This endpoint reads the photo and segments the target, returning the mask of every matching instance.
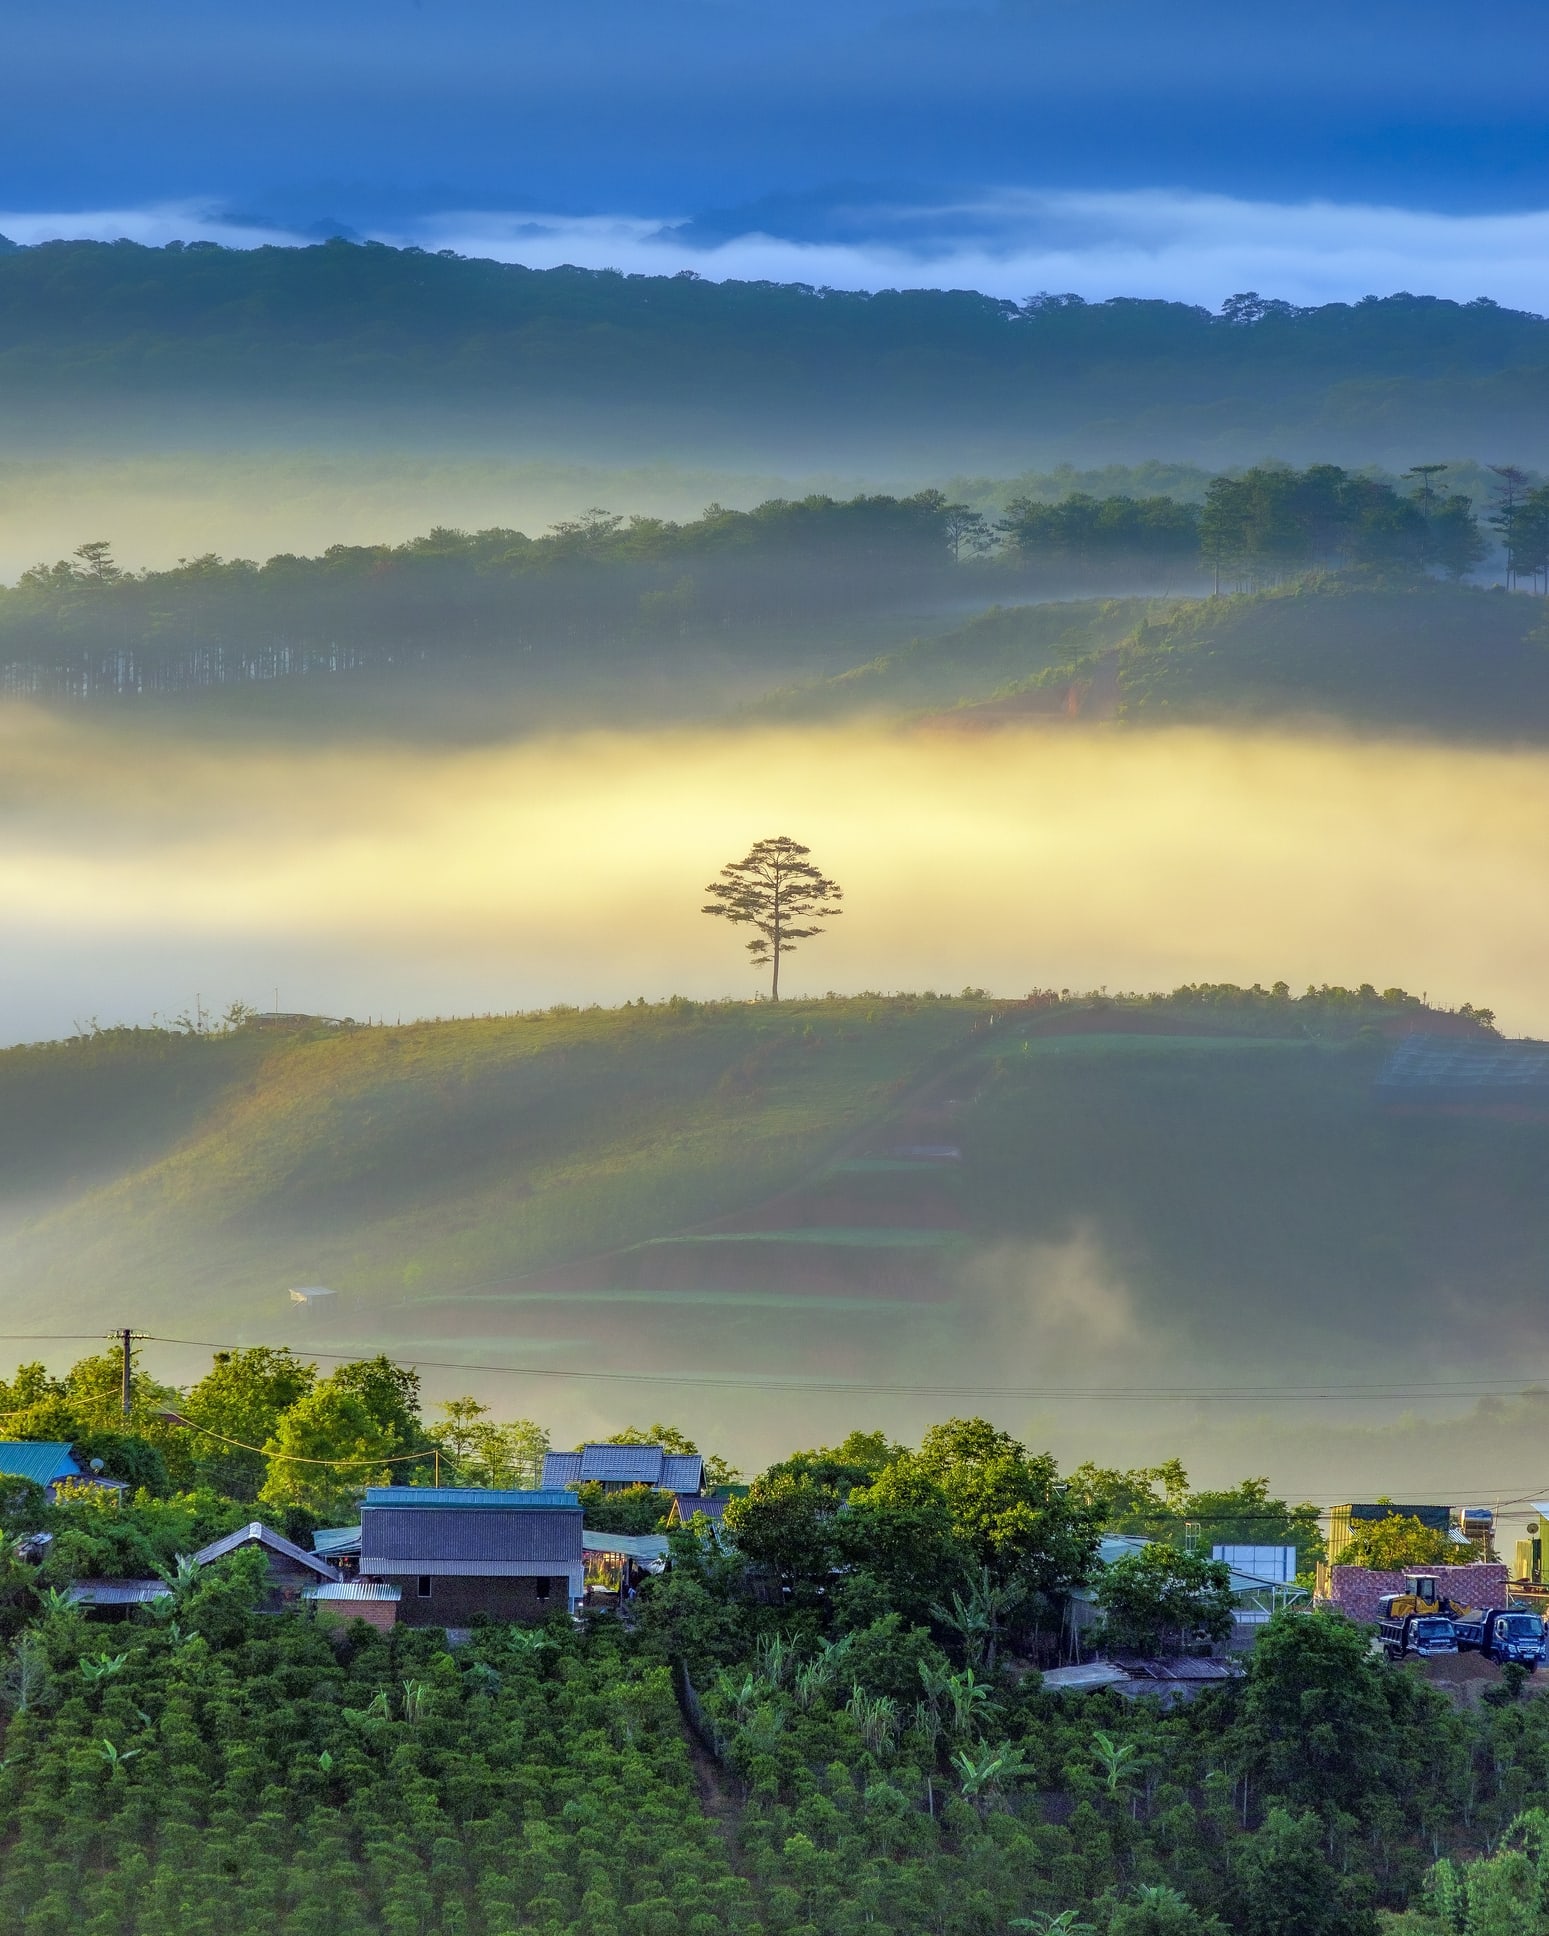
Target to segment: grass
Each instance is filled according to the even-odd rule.
[[[1472,1358],[1536,1349],[1549,1234],[1549,1125],[1387,1115],[1371,1094],[1385,1046],[1367,1025],[1391,1009],[1378,998],[1310,1003],[1205,990],[1158,1004],[1125,999],[1042,1012],[972,1000],[865,999],[783,1004],[687,1004],[303,1034],[191,1039],[128,1034],[0,1055],[7,1244],[0,1250],[0,1292],[16,1332],[124,1323],[184,1338],[280,1338],[321,1349],[365,1344],[566,1367],[599,1363],[705,1376],[720,1368],[806,1376],[831,1361],[853,1376],[920,1365],[941,1376],[975,1349],[998,1374],[1008,1350],[988,1313],[1036,1360],[1063,1337],[1193,1339],[1206,1359],[1258,1364]],[[319,1327],[288,1307],[287,1286],[324,1282],[341,1293]],[[961,1164],[925,1166],[889,1156],[901,1141],[958,1145]]]
[[[115,1308],[128,1296],[163,1321],[202,1312],[254,1322],[281,1309],[288,1283],[323,1282],[361,1302],[451,1294],[703,1224],[782,1189],[834,1155],[847,1132],[876,1114],[936,1056],[965,1042],[983,1007],[959,1003],[891,1003],[691,1004],[281,1036],[234,1035],[204,1040],[123,1037],[0,1055],[0,1106],[18,1148],[25,1139],[8,1104],[25,1093],[35,1105],[27,1158],[10,1183],[13,1213],[47,1203],[17,1239],[6,1271],[18,1308],[40,1314],[68,1287],[73,1307]],[[134,1144],[112,1175],[83,1171],[73,1141],[77,1127],[105,1151],[121,1113],[136,1110]],[[102,1095],[110,1127],[93,1124]]]

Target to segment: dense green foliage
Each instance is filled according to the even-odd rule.
[[[1243,463],[1269,450],[1355,462],[1512,442],[1523,461],[1541,456],[1535,429],[1549,358],[1543,319],[1495,307],[1404,295],[1306,309],[1240,296],[1217,314],[1175,302],[1039,296],[1021,305],[963,291],[856,292],[561,268],[542,270],[336,241],[301,250],[56,242],[0,254],[0,390],[12,426],[64,421],[89,433],[111,420],[164,424],[170,407],[218,409],[228,422],[262,416],[267,433],[292,413],[412,426],[434,416],[441,434],[508,443],[511,427],[650,450],[742,446],[755,433],[763,450],[916,452],[925,436],[1025,465],[1035,453],[1141,459],[1167,453]]]
[[[630,1626],[605,1613],[533,1631],[484,1625],[454,1649],[437,1629],[389,1633],[257,1609],[267,1583],[260,1551],[175,1571],[164,1557],[248,1510],[214,1494],[127,1506],[15,1504],[56,1536],[41,1569],[7,1554],[0,1580],[0,1918],[20,1936],[332,1936],[576,1936],[604,1924],[641,1935],[974,1936],[1087,1928],[1117,1936],[1376,1936],[1378,1912],[1403,1915],[1403,1936],[1537,1936],[1539,1921],[1489,1921],[1490,1904],[1541,1913],[1541,1848],[1533,1816],[1549,1785],[1549,1702],[1521,1700],[1520,1672],[1469,1713],[1370,1653],[1365,1633],[1334,1614],[1282,1613],[1260,1634],[1241,1677],[1184,1708],[1045,1693],[1033,1665],[1063,1645],[1067,1590],[1092,1580],[1114,1643],[1190,1644],[1225,1625],[1219,1568],[1164,1541],[1102,1568],[1094,1557],[1108,1502],[1188,1492],[1176,1460],[1130,1475],[1058,1468],[983,1420],[936,1425],[914,1449],[866,1432],[781,1460],[726,1515],[735,1551],[701,1522],[671,1536],[671,1569],[644,1586]],[[75,1539],[90,1517],[144,1551],[171,1591],[122,1625],[99,1625],[49,1589],[100,1557]],[[380,1368],[361,1365],[354,1385],[385,1384]]]
[[[453,1658],[435,1633],[337,1639],[298,1616],[256,1618],[247,1610],[262,1582],[241,1558],[200,1579],[170,1619],[109,1633],[63,1613],[46,1614],[14,1654],[0,1777],[0,1921],[18,1936],[61,1936],[84,1929],[134,1936],[507,1936],[622,1927],[646,1936],[708,1935],[757,1927],[749,1892],[696,1805],[667,1670],[624,1658],[616,1641],[490,1629]]]

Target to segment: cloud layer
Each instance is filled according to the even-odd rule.
[[[1073,291],[1093,301],[1123,295],[1218,305],[1228,296],[1249,289],[1303,305],[1406,290],[1467,301],[1483,295],[1510,307],[1549,311],[1549,210],[1461,215],[1324,201],[1290,204],[1161,190],[1083,192],[1000,189],[949,198],[881,199],[859,192],[805,198],[799,206],[754,205],[708,218],[631,214],[556,217],[539,211],[453,210],[360,232],[371,239],[546,267],[565,263],[653,275],[693,271],[710,279],[767,279],[853,289],[904,287],[970,288],[1016,300],[1041,290]],[[201,237],[234,248],[314,240],[334,225],[265,223],[187,202],[63,213],[0,212],[0,232],[23,245],[61,237],[127,238],[152,245]]]

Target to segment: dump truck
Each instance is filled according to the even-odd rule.
[[[1385,1611],[1378,1628],[1378,1641],[1389,1660],[1401,1660],[1410,1654],[1420,1658],[1454,1655],[1458,1652],[1458,1639],[1452,1620],[1436,1612],[1401,1611],[1390,1614]]]
[[[1549,1656],[1543,1620],[1534,1613],[1500,1607],[1485,1609],[1466,1608],[1453,1613],[1452,1618],[1459,1650],[1480,1652],[1484,1657],[1499,1664],[1515,1661],[1532,1671]]]

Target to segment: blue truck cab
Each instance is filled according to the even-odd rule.
[[[1545,1660],[1547,1651],[1544,1622],[1537,1614],[1505,1608],[1494,1608],[1481,1611],[1471,1609],[1455,1618],[1457,1644],[1462,1650],[1476,1651],[1498,1664],[1514,1662],[1534,1670]]]
[[[1408,1655],[1424,1658],[1457,1654],[1459,1646],[1458,1637],[1451,1618],[1435,1613],[1411,1613],[1399,1616],[1384,1618],[1379,1625],[1378,1637],[1383,1650],[1389,1660],[1401,1660]]]

